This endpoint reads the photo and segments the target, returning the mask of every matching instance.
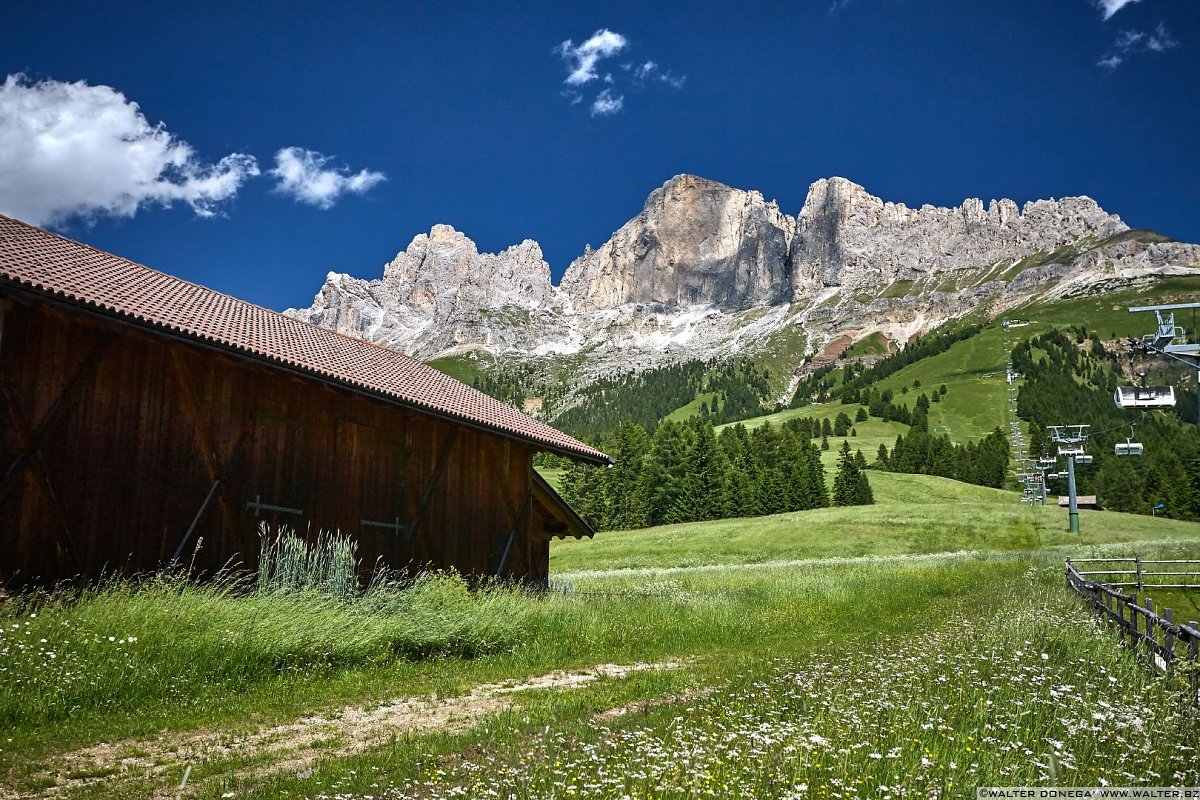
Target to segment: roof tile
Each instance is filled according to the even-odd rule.
[[[371,395],[480,426],[543,447],[591,461],[609,461],[603,453],[408,356],[268,310],[0,215],[0,278],[84,306],[96,308],[152,326],[196,338],[279,365],[296,368],[330,382],[352,386]]]

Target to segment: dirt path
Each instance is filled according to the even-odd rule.
[[[318,758],[349,756],[382,743],[394,735],[434,730],[458,731],[467,729],[485,716],[515,705],[515,695],[525,691],[578,688],[602,678],[621,678],[637,672],[679,668],[680,661],[623,665],[607,664],[576,671],[557,671],[518,682],[483,684],[464,695],[447,698],[399,698],[371,707],[351,706],[238,735],[216,730],[170,734],[154,739],[139,739],[100,744],[61,755],[48,764],[44,772],[29,780],[43,786],[32,794],[18,794],[0,787],[0,800],[27,800],[68,795],[78,790],[103,785],[115,795],[124,786],[171,783],[150,795],[161,800],[186,796],[189,788],[178,786],[188,768],[228,761],[254,761],[248,766],[221,772],[246,777],[269,774],[310,772]]]

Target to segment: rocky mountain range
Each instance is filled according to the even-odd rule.
[[[331,272],[310,307],[285,313],[425,359],[485,352],[501,358],[544,359],[571,357],[582,377],[690,358],[708,358],[769,348],[781,332],[805,343],[797,362],[814,357],[834,341],[848,343],[878,332],[899,343],[946,321],[981,308],[995,314],[1036,297],[1067,296],[1171,274],[1200,274],[1200,247],[1131,229],[1087,196],[1029,202],[966,200],[959,208],[911,207],[881,200],[849,180],[836,177],[815,181],[794,218],[763,196],[691,175],[680,175],[650,194],[640,212],[597,249],[589,248],[571,264],[557,287],[537,242],[527,240],[498,254],[481,253],[466,235],[445,224],[418,235],[372,281]]]

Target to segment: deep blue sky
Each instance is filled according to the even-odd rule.
[[[956,205],[966,197],[1029,199],[1087,193],[1126,222],[1200,242],[1200,1],[1139,0],[1106,19],[1093,0],[1016,1],[817,0],[788,3],[411,3],[230,2],[127,4],[18,2],[6,10],[0,32],[3,75],[111,86],[210,164],[233,152],[255,155],[265,175],[246,182],[214,218],[198,218],[186,203],[144,205],[131,217],[100,216],[55,226],[69,236],[272,308],[308,304],[329,269],[370,278],[416,234],[439,222],[452,224],[491,252],[529,237],[540,241],[556,279],[587,242],[597,246],[639,210],[648,192],[683,171],[761,192],[795,215],[813,179],[844,175],[891,201]],[[289,145],[319,151],[350,170],[382,171],[388,180],[323,210],[272,191],[273,154]],[[588,113],[603,80],[580,87],[584,100],[570,105],[567,63],[554,49],[567,38],[577,45],[602,28],[625,36],[627,47],[598,65],[598,74],[613,73],[623,109],[600,117]],[[620,65],[648,62],[683,83],[680,89],[652,77],[638,86]],[[1114,53],[1124,58],[1115,69],[1097,63]]]

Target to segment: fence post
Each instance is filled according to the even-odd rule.
[[[1157,671],[1156,651],[1155,630],[1157,627],[1154,622],[1152,617],[1147,616],[1146,621],[1146,628],[1147,646],[1149,667],[1153,670]],[[1148,596],[1145,600],[1145,607],[1151,614],[1155,614],[1154,601]]]
[[[1194,705],[1200,708],[1200,642],[1195,635],[1191,635],[1188,647],[1188,659],[1190,666],[1190,682]],[[1195,631],[1200,631],[1200,622],[1191,619],[1188,624]]]
[[[1173,667],[1175,638],[1168,627],[1164,631],[1164,657],[1167,676],[1169,680],[1173,675]],[[1173,625],[1173,611],[1170,607],[1163,611],[1163,617],[1169,625]]]
[[[1144,586],[1143,577],[1143,568],[1140,560],[1140,556],[1135,556],[1136,581],[1139,592],[1143,590]]]
[[[1137,649],[1140,643],[1140,636],[1138,623],[1140,614],[1136,609],[1130,607],[1130,620],[1131,626],[1130,645],[1134,652],[1134,657],[1137,658]],[[1138,605],[1138,596],[1134,593],[1131,600],[1132,605]]]
[[[1119,641],[1122,645],[1127,645],[1127,635],[1125,611],[1125,596],[1123,592],[1116,600],[1116,604],[1119,623],[1118,637]]]
[[[1072,579],[1071,570],[1072,567],[1070,558],[1066,558],[1065,563],[1066,567],[1065,571],[1066,589],[1074,591],[1074,587]]]

